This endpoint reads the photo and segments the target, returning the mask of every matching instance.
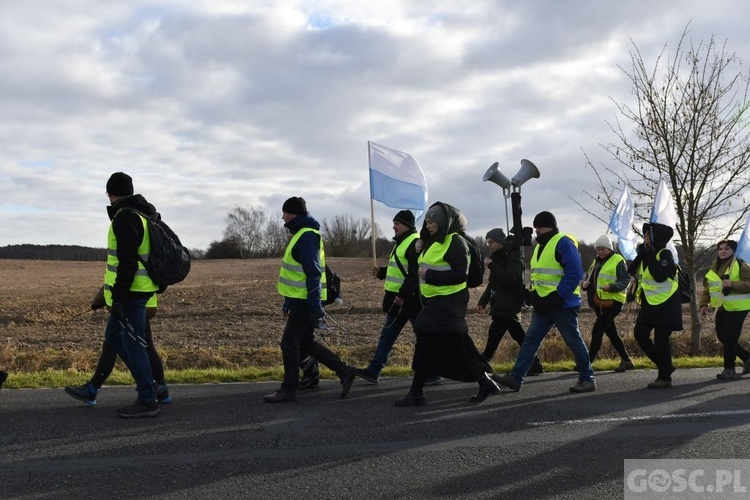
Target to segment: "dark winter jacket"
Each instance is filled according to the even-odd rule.
[[[306,285],[308,292],[307,299],[302,299],[286,297],[282,309],[288,311],[293,308],[307,307],[313,316],[322,315],[323,311],[321,300],[321,277],[324,269],[320,261],[320,235],[312,232],[305,232],[297,241],[292,250],[292,257],[300,263],[306,276]],[[311,215],[299,215],[283,225],[293,234],[304,228],[320,229],[320,225]]]
[[[394,300],[397,296],[404,302],[400,309],[402,314],[408,315],[412,312],[418,312],[421,308],[421,303],[419,295],[418,255],[415,248],[416,240],[414,240],[408,247],[405,252],[406,262],[401,263],[405,271],[407,271],[404,282],[400,288],[399,292],[393,292],[386,290],[383,299],[383,311],[387,313],[391,311]],[[405,233],[394,237],[393,253],[402,241],[416,232],[416,228]],[[385,280],[387,272],[387,266],[383,266],[378,269],[378,279]]]
[[[430,284],[439,285],[452,285],[465,282],[467,278],[469,262],[469,251],[468,246],[464,239],[466,227],[466,219],[460,211],[450,205],[437,202],[445,208],[448,220],[445,227],[440,227],[434,236],[430,235],[424,223],[420,234],[423,244],[422,252],[426,252],[431,245],[436,243],[442,243],[449,233],[458,233],[463,236],[456,235],[452,239],[450,246],[445,253],[444,260],[450,265],[451,269],[446,271],[428,270],[425,276],[425,281]],[[469,297],[468,287],[458,292],[444,296],[437,296],[427,299],[422,297],[424,305],[415,323],[415,331],[440,334],[460,335],[469,333],[465,318]]]
[[[640,266],[642,262],[657,282],[663,282],[668,279],[676,277],[677,267],[673,255],[666,247],[674,233],[671,227],[657,223],[644,224],[644,233],[648,232],[652,243],[648,245],[642,243],[638,245],[636,257],[629,266],[628,271],[631,276],[638,277]],[[657,305],[649,305],[641,289],[639,314],[635,322],[657,327],[665,327],[677,332],[683,329],[681,296],[678,288],[664,303]]]
[[[138,248],[144,239],[144,229],[142,221],[139,215],[130,210],[121,210],[125,208],[131,208],[149,216],[156,213],[155,207],[151,204],[140,194],[123,197],[113,204],[107,207],[108,216],[112,222],[112,227],[117,243],[117,257],[118,261],[117,276],[112,291],[112,302],[125,302],[130,300],[147,299],[152,296],[153,292],[136,292],[130,291],[138,268],[139,259]]]
[[[518,319],[518,314],[523,304],[524,278],[524,263],[519,248],[513,248],[510,240],[504,244],[503,248],[490,254],[491,261],[488,267],[490,273],[487,287],[477,303],[481,306],[490,305],[490,313],[492,317]]]

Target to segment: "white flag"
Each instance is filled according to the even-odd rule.
[[[368,141],[369,153],[369,166],[371,198],[393,208],[410,209],[416,212],[417,219],[427,208],[428,192],[425,176],[418,162],[411,155]]]
[[[671,227],[676,232],[678,218],[673,198],[665,180],[661,178],[658,186],[650,218],[650,222],[663,224]],[[667,243],[666,247],[673,255],[675,263],[679,263],[679,259],[674,242],[671,240]]]
[[[734,256],[750,263],[750,213],[746,220],[744,229],[742,233],[738,242],[738,246]]]
[[[621,253],[627,260],[631,260],[635,259],[637,252],[637,235],[632,229],[634,217],[634,202],[626,185],[622,193],[618,204],[613,213],[609,224],[609,228],[618,240],[618,247]]]

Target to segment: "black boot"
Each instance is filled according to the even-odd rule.
[[[427,404],[427,402],[423,392],[417,392],[410,390],[404,397],[400,399],[395,401],[394,404],[397,407],[419,406],[423,406]]]
[[[498,394],[500,390],[499,386],[490,377],[487,373],[483,373],[478,382],[479,384],[479,389],[478,394],[470,398],[470,401],[474,403],[478,403],[482,402],[487,399],[490,395]]]
[[[537,355],[535,356],[534,360],[527,374],[528,376],[532,376],[537,375],[544,373],[544,369],[540,360]]]

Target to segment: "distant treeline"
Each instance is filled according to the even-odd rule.
[[[106,261],[107,255],[107,250],[103,248],[95,248],[71,245],[43,245],[21,244],[19,245],[11,245],[0,247],[0,259],[46,260],[83,261]]]

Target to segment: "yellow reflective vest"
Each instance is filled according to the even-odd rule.
[[[677,291],[678,287],[677,275],[673,278],[668,278],[663,282],[657,282],[652,276],[648,267],[642,261],[639,265],[639,283],[636,295],[639,301],[641,300],[641,292],[642,290],[648,304],[654,306],[664,303]],[[665,249],[661,249],[656,255],[656,259],[660,261],[660,255]]]
[[[411,243],[420,237],[417,233],[412,233],[402,240],[392,251],[387,269],[384,287],[386,291],[394,292],[398,293],[403,285],[406,277],[401,270],[396,260],[400,262],[405,271],[409,272],[407,259],[405,254]]]
[[[570,236],[560,233],[556,233],[544,247],[540,255],[539,250],[541,246],[537,244],[530,260],[530,266],[531,270],[530,279],[530,290],[536,291],[539,297],[545,297],[556,291],[563,277],[564,273],[563,267],[555,258],[555,253],[557,244],[561,238]],[[580,295],[580,286],[577,286],[573,292],[573,295]],[[571,237],[572,241],[577,245],[577,241]]]
[[[143,225],[144,235],[137,251],[140,258],[138,262],[138,268],[129,291],[140,292],[156,292],[159,288],[151,279],[141,260],[147,261],[150,254],[150,236],[146,219],[139,214],[138,215]],[[107,260],[104,277],[104,295],[105,301],[108,306],[112,306],[113,301],[112,296],[112,289],[116,281],[119,262],[117,255],[117,241],[111,223],[109,228],[108,237],[108,245]]]
[[[709,270],[704,277],[708,282],[710,301],[712,307],[716,308],[720,305],[727,311],[743,311],[750,310],[750,294],[737,294],[733,293],[725,296],[721,300],[723,286],[721,277],[713,270]],[[734,259],[729,270],[729,279],[732,281],[740,281],[740,263]]]
[[[285,297],[301,299],[307,299],[308,293],[306,281],[306,275],[301,264],[294,259],[292,255],[292,250],[301,236],[305,233],[312,232],[320,236],[319,230],[307,227],[299,230],[293,235],[288,244],[285,251],[279,273],[277,288],[279,294]],[[321,302],[325,302],[327,296],[325,266],[325,254],[322,238],[319,238],[320,244],[320,258],[319,256],[321,271]]]
[[[623,304],[626,299],[626,290],[614,292],[607,292],[600,290],[606,286],[611,285],[617,282],[617,267],[620,262],[625,262],[625,259],[619,254],[614,253],[603,264],[597,276],[597,280],[595,284],[595,289],[594,293],[597,293],[602,300],[614,300]],[[596,260],[594,260],[589,270],[590,277],[596,265]]]
[[[444,271],[450,270],[452,266],[444,260],[445,254],[450,247],[453,237],[457,233],[451,233],[447,235],[442,243],[435,242],[424,252],[420,254],[418,261],[420,268],[425,268],[429,270]],[[443,296],[454,294],[468,287],[465,280],[461,283],[450,285],[435,285],[426,283],[420,277],[420,293],[425,297]],[[467,262],[470,257],[467,249]]]

